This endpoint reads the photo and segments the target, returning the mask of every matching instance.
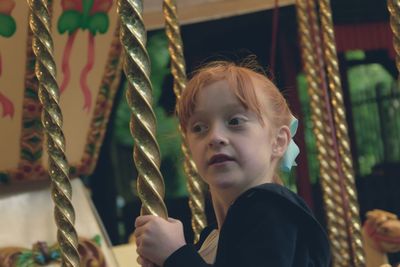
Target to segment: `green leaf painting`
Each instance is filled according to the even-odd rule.
[[[69,60],[78,30],[88,31],[87,63],[81,71],[80,78],[80,85],[83,96],[83,109],[89,112],[92,106],[92,94],[87,81],[88,76],[94,65],[95,57],[95,42],[94,37],[97,33],[104,34],[108,31],[110,22],[109,21],[108,13],[112,6],[113,2],[112,0],[61,0],[61,4],[63,12],[58,20],[57,27],[59,33],[62,34],[68,32],[68,38],[63,52],[62,61],[62,69],[63,79],[59,89],[62,94],[68,87],[71,75]]]
[[[15,33],[16,29],[16,23],[14,18],[5,14],[1,14],[0,12],[0,36],[2,36],[8,38],[12,36]]]

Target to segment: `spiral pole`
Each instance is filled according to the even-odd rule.
[[[171,71],[174,78],[174,84],[173,89],[177,100],[179,100],[182,92],[185,88],[187,80],[182,40],[180,30],[177,13],[177,6],[175,0],[163,0],[163,13],[166,25],[165,29],[168,40],[169,48],[169,52],[171,56]],[[189,194],[189,205],[192,215],[192,227],[194,234],[194,241],[197,242],[200,236],[201,231],[204,229],[207,223],[205,212],[204,185],[200,177],[197,172],[195,164],[192,159],[181,128],[180,130],[182,137],[182,144],[181,148],[185,158],[184,167],[184,171],[187,178],[187,186]]]
[[[398,72],[400,73],[400,2],[397,0],[388,0],[387,3],[388,8],[390,15],[390,24],[393,34],[393,46],[396,52],[396,64]]]
[[[347,266],[350,259],[347,240],[346,224],[343,219],[344,211],[341,207],[342,200],[340,192],[339,181],[339,176],[337,172],[337,166],[334,153],[332,147],[334,142],[331,137],[333,131],[329,124],[324,114],[327,114],[324,104],[324,91],[320,89],[323,88],[325,82],[320,74],[324,67],[318,62],[316,50],[320,49],[318,37],[319,31],[315,9],[315,5],[302,0],[296,0],[296,8],[302,56],[303,63],[308,85],[308,93],[310,97],[311,115],[313,123],[313,131],[316,138],[318,158],[320,165],[320,169],[321,184],[326,212],[327,217],[328,231],[331,243],[331,247],[333,258],[333,266]]]
[[[29,24],[33,34],[32,48],[36,57],[35,72],[39,82],[39,99],[43,107],[41,119],[47,140],[47,149],[49,157],[49,173],[52,183],[52,198],[55,205],[54,214],[57,227],[57,238],[61,252],[62,260],[61,266],[75,267],[79,266],[80,262],[78,251],[78,238],[74,227],[75,215],[71,200],[72,196],[72,189],[69,178],[69,167],[65,153],[65,139],[62,129],[63,119],[61,110],[59,104],[59,89],[56,79],[56,66],[53,54],[54,48],[50,30],[51,18],[47,0],[27,0],[30,8]]]
[[[159,216],[164,218],[168,217],[167,210],[163,200],[165,192],[164,180],[159,169],[160,167],[161,159],[159,147],[155,137],[156,129],[156,120],[152,105],[153,100],[152,95],[152,87],[150,79],[150,60],[146,48],[146,32],[142,16],[143,10],[143,2],[138,0],[119,0],[117,10],[121,20],[120,39],[125,55],[123,67],[128,83],[128,88],[126,96],[128,104],[131,110],[130,130],[133,137],[135,145],[133,155],[134,161],[138,172],[137,185],[138,195],[142,202],[142,214],[150,214]]]
[[[346,211],[348,207],[348,202],[344,182],[344,175],[342,171],[337,139],[335,133],[335,127],[326,78],[325,63],[322,48],[322,43],[320,35],[321,31],[316,10],[316,4],[314,0],[308,0],[308,7],[311,21],[312,37],[314,44],[314,48],[316,52],[316,59],[319,73],[318,78],[320,86],[321,98],[321,104],[324,109],[323,115],[325,126],[326,126],[325,131],[329,146],[328,153],[330,160],[330,177],[325,177],[322,182],[322,184],[334,191],[332,196],[336,207],[342,207],[334,214],[341,217],[339,219],[332,216],[331,219],[335,221],[337,232],[337,242],[341,245],[335,260],[338,266],[347,266],[351,265],[351,254],[349,237],[350,233],[347,226],[348,224],[346,220]]]
[[[335,129],[338,142],[338,148],[341,160],[341,167],[344,174],[345,181],[345,188],[348,200],[348,207],[346,217],[350,233],[349,235],[351,246],[351,252],[353,260],[353,266],[365,266],[365,259],[362,241],[358,202],[357,201],[357,194],[355,186],[355,182],[353,166],[351,156],[350,145],[345,115],[345,111],[337,57],[331,9],[329,0],[320,0],[320,16],[321,20],[324,52],[325,59],[331,96],[331,102],[333,109],[334,120],[336,125]]]
[[[170,56],[171,56],[171,71],[174,78],[174,84],[173,89],[176,96],[179,99],[182,92],[185,88],[187,80],[186,73],[186,66],[184,57],[182,40],[177,12],[177,7],[176,0],[163,0],[163,13],[165,21],[165,30],[168,40]]]

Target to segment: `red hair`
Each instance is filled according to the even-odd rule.
[[[262,119],[263,109],[268,111],[263,113],[275,127],[285,125],[289,126],[292,116],[292,114],[284,97],[270,79],[264,75],[257,72],[253,63],[252,68],[244,66],[239,66],[234,63],[225,61],[216,61],[206,65],[195,72],[191,80],[187,83],[186,87],[177,103],[177,113],[182,131],[186,133],[188,122],[195,109],[197,95],[201,89],[215,82],[223,80],[227,81],[230,88],[244,107],[256,113],[262,123],[264,123]],[[260,88],[266,97],[261,99],[257,98],[256,88]]]

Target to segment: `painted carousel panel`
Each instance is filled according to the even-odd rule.
[[[2,0],[0,3],[0,95],[0,151],[2,151],[0,158],[0,170],[12,168],[17,168],[20,156],[19,153],[21,125],[21,120],[23,109],[24,85],[24,80],[26,61],[26,53],[28,12],[26,6],[23,1],[7,0]]]
[[[64,119],[63,129],[66,140],[66,154],[71,167],[71,177],[91,174],[95,166],[121,73],[121,51],[118,35],[118,17],[116,11],[116,1],[108,0],[85,1],[77,0],[52,1],[52,36],[54,44],[54,57],[57,67],[57,79],[60,89],[60,104]],[[0,2],[0,21],[9,22],[0,26],[0,58],[2,64],[0,67],[0,150],[8,152],[0,157],[0,183],[33,180],[42,180],[47,178],[47,154],[44,148],[44,140],[40,117],[41,106],[38,100],[38,86],[34,71],[35,59],[32,49],[32,35],[28,25],[29,7],[25,1],[4,0]]]
[[[56,245],[57,240],[56,236],[57,228],[54,222],[53,215],[53,204],[51,200],[50,188],[50,184],[46,182],[32,182],[16,186],[16,185],[0,188],[0,210],[2,214],[0,222],[0,243],[0,266],[4,266],[5,260],[20,261],[31,261],[39,263],[42,261],[59,266],[58,262],[60,254]],[[106,232],[104,230],[85,188],[79,179],[73,179],[72,184],[74,194],[72,202],[75,208],[76,216],[76,220],[75,227],[80,238],[80,252],[82,259],[87,262],[81,266],[93,266],[89,264],[89,260],[99,262],[98,266],[109,267],[118,266],[114,258]]]

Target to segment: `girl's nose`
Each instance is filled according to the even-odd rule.
[[[209,145],[210,147],[215,148],[224,146],[228,143],[223,139],[216,139],[218,138],[210,140]]]
[[[228,144],[228,140],[225,134],[224,135],[224,130],[217,126],[215,127],[213,127],[209,134],[209,147],[216,148],[227,145]]]

